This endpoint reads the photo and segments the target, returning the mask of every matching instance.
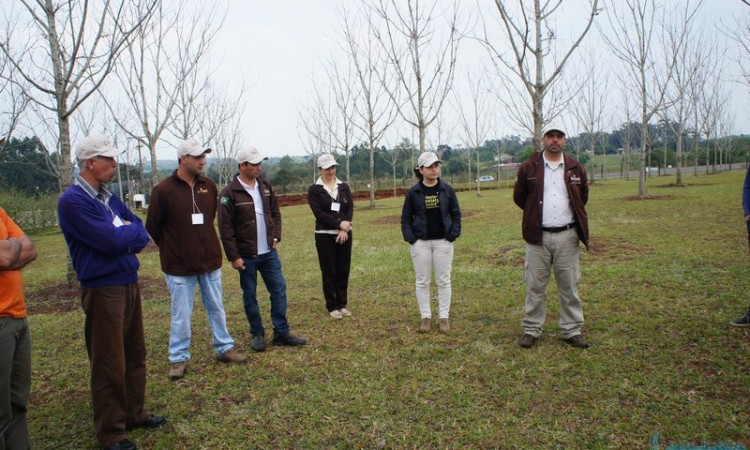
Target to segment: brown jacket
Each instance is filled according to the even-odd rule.
[[[159,248],[161,267],[166,274],[183,276],[203,274],[220,268],[222,264],[221,249],[214,224],[217,208],[217,188],[214,182],[205,176],[198,175],[191,194],[190,185],[178,177],[175,171],[171,176],[163,180],[152,189],[145,227]],[[203,225],[193,225],[192,213],[203,213]],[[195,209],[193,204],[195,198]]]
[[[514,189],[514,202],[523,210],[522,227],[522,234],[525,241],[535,245],[542,245],[542,221],[544,182],[544,162],[541,152],[535,152],[519,169]],[[567,154],[563,154],[565,171],[564,178],[570,200],[577,231],[580,240],[588,248],[589,235],[587,214],[585,208],[588,198],[589,191],[585,168],[576,160]]]
[[[220,196],[219,219],[219,231],[226,256],[229,261],[233,261],[241,257],[257,257],[257,229],[255,207],[252,196],[242,186],[235,175],[234,180],[222,190]],[[256,181],[259,185],[262,193],[265,225],[266,225],[268,247],[273,249],[273,240],[280,242],[282,225],[280,211],[274,191],[270,183],[259,177]]]

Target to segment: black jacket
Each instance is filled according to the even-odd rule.
[[[425,207],[425,198],[420,181],[409,189],[406,196],[401,217],[401,227],[404,240],[411,244],[415,243],[419,239],[427,239],[427,211]],[[461,235],[461,213],[455,192],[450,185],[438,179],[438,196],[442,222],[446,240],[453,242]]]
[[[315,230],[338,230],[341,222],[346,221],[351,222],[353,217],[353,200],[351,191],[349,187],[346,183],[341,183],[337,185],[338,191],[338,201],[340,208],[338,212],[332,211],[331,207],[333,200],[323,185],[315,184],[310,186],[307,197],[309,205],[316,219],[315,226]]]

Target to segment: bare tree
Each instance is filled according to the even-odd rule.
[[[590,0],[586,9],[587,19],[583,28],[567,49],[559,49],[555,21],[555,15],[563,0],[532,0],[519,0],[515,13],[511,9],[508,1],[495,0],[503,31],[511,48],[510,52],[490,39],[486,27],[483,42],[499,69],[506,69],[511,76],[521,81],[525,92],[533,124],[532,137],[535,150],[541,148],[542,127],[551,117],[545,117],[545,99],[560,76],[564,67],[573,53],[588,33],[598,12],[598,0]],[[548,108],[553,115],[562,108]],[[552,71],[546,69],[549,62],[552,66]],[[500,75],[505,73],[501,70],[497,70]]]
[[[30,21],[29,26],[33,31],[22,36],[18,34],[0,43],[0,48],[10,62],[13,68],[30,87],[26,92],[32,101],[54,113],[57,120],[61,160],[60,178],[62,187],[69,185],[72,171],[70,128],[70,116],[92,95],[98,91],[115,66],[117,60],[131,35],[151,16],[158,0],[106,0],[95,2],[73,0],[57,3],[52,0],[19,0],[28,14]]]
[[[651,0],[609,0],[607,11],[608,25],[607,30],[599,29],[602,37],[614,54],[623,64],[623,71],[632,95],[637,99],[640,112],[641,138],[639,181],[639,195],[644,198],[647,194],[645,180],[646,166],[646,157],[648,146],[648,125],[652,118],[663,105],[667,86],[673,75],[676,58],[672,55],[657,55],[653,45],[654,33],[663,22],[663,15],[656,2]]]
[[[395,1],[397,0],[376,0],[372,7],[378,22],[370,21],[371,29],[385,53],[389,65],[377,68],[379,77],[383,80],[391,76],[391,72],[395,71],[400,93],[384,82],[400,116],[419,132],[419,150],[424,152],[428,127],[437,119],[453,86],[460,37],[458,25],[458,11],[456,3],[449,14],[440,14],[437,10],[439,2],[426,2],[426,8],[417,0]],[[439,16],[447,16],[447,23],[443,24],[436,23]],[[444,37],[440,30],[447,30]]]
[[[702,35],[695,35],[694,27],[696,15],[702,6],[703,0],[696,2],[685,1],[680,3],[680,10],[675,14],[671,16],[672,26],[668,27],[668,38],[669,54],[675,55],[675,66],[673,78],[668,88],[666,107],[658,113],[675,136],[676,140],[676,185],[682,185],[683,147],[688,120],[696,106],[693,98],[690,94],[690,90],[701,68],[705,63],[705,40]]]
[[[723,70],[721,63],[724,59],[724,51],[717,51],[718,45],[715,34],[708,34],[705,29],[701,31],[700,38],[702,45],[694,47],[689,58],[697,64],[691,78],[688,93],[691,105],[689,126],[692,135],[693,161],[693,168],[694,176],[698,175],[701,136],[705,127],[704,123],[710,116],[711,103],[705,101],[716,89],[722,82],[719,75]],[[708,167],[708,152],[705,166]]]
[[[401,144],[385,150],[378,153],[381,158],[388,164],[391,169],[392,175],[392,182],[393,184],[392,189],[394,198],[397,194],[397,183],[396,170],[399,165],[399,162],[402,162],[404,158],[404,144],[403,140]]]
[[[467,150],[467,159],[469,184],[472,180],[471,163],[471,151],[476,154],[476,190],[477,196],[481,196],[481,184],[478,179],[480,175],[480,149],[487,138],[492,127],[491,120],[492,116],[490,112],[491,106],[489,94],[490,90],[487,84],[486,71],[480,70],[475,74],[467,71],[465,78],[468,83],[468,87],[470,103],[466,106],[456,94],[455,100],[461,121],[463,142]]]
[[[576,75],[578,79],[576,84],[582,88],[573,99],[570,109],[580,128],[586,135],[588,139],[588,150],[592,157],[592,163],[595,156],[595,148],[603,128],[604,114],[607,105],[608,89],[608,74],[603,70],[604,66],[600,51],[593,47],[584,54],[579,70]],[[595,170],[593,170],[590,179],[593,184],[595,177]]]
[[[246,91],[244,80],[239,91],[226,91],[214,105],[216,113],[209,116],[215,119],[217,128],[214,132],[206,133],[213,137],[210,143],[212,147],[212,157],[218,177],[219,185],[225,185],[229,183],[237,169],[237,163],[235,156],[241,145],[242,126],[245,112],[243,98]]]
[[[13,134],[19,123],[20,118],[26,109],[29,103],[29,98],[24,94],[25,88],[16,77],[5,54],[0,52],[0,155],[4,150],[6,145],[10,143]]]
[[[310,156],[312,172],[312,182],[315,182],[318,173],[317,169],[316,158],[325,153],[331,153],[331,148],[326,144],[331,140],[322,138],[327,131],[327,127],[321,116],[320,108],[327,108],[328,104],[321,104],[315,99],[309,104],[303,110],[299,112],[297,129],[299,138],[303,143],[303,147],[306,153]]]
[[[360,88],[353,69],[352,61],[347,58],[345,67],[331,55],[324,69],[328,85],[317,82],[315,78],[311,76],[311,83],[314,93],[313,102],[315,103],[314,107],[308,109],[308,113],[317,115],[316,119],[320,126],[306,127],[308,131],[318,133],[315,138],[319,140],[328,148],[331,153],[340,153],[345,155],[345,180],[350,183],[350,154],[354,139],[354,133],[356,129],[354,122],[355,100],[358,96]]]
[[[341,20],[346,52],[353,66],[359,86],[359,94],[355,102],[355,116],[354,125],[364,136],[369,152],[369,208],[375,208],[374,156],[380,141],[387,130],[393,123],[397,114],[395,106],[394,74],[385,72],[377,76],[377,69],[385,63],[386,57],[382,48],[372,34],[374,21],[372,9],[362,8],[362,17],[358,20],[345,9],[341,9]],[[369,32],[363,35],[358,32],[363,28]]]
[[[119,90],[123,93],[117,102],[111,101],[104,95],[115,121],[129,138],[137,142],[148,151],[151,163],[151,185],[158,183],[158,170],[156,148],[163,133],[173,124],[175,108],[189,76],[201,67],[201,61],[206,58],[213,36],[220,25],[213,25],[215,16],[219,13],[216,5],[189,11],[185,0],[170,3],[159,2],[154,14],[154,20],[141,24],[131,38],[124,57],[119,61],[116,77]]]

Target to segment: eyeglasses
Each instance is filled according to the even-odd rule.
[[[249,165],[255,167],[257,167],[261,165],[262,163],[258,162],[260,163],[242,162],[243,166],[247,166]]]
[[[202,154],[198,156],[188,155],[190,154],[186,155],[192,158],[192,159],[201,160],[206,158],[206,154]]]

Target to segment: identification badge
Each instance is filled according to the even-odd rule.
[[[197,213],[199,214],[192,214],[192,224],[195,225],[200,225],[204,224],[204,218],[202,213]]]
[[[336,202],[332,202],[331,206],[331,210],[335,212],[339,212],[340,210],[340,203]]]
[[[115,216],[113,220],[113,225],[116,227],[120,227],[125,225],[124,223],[119,216]]]

